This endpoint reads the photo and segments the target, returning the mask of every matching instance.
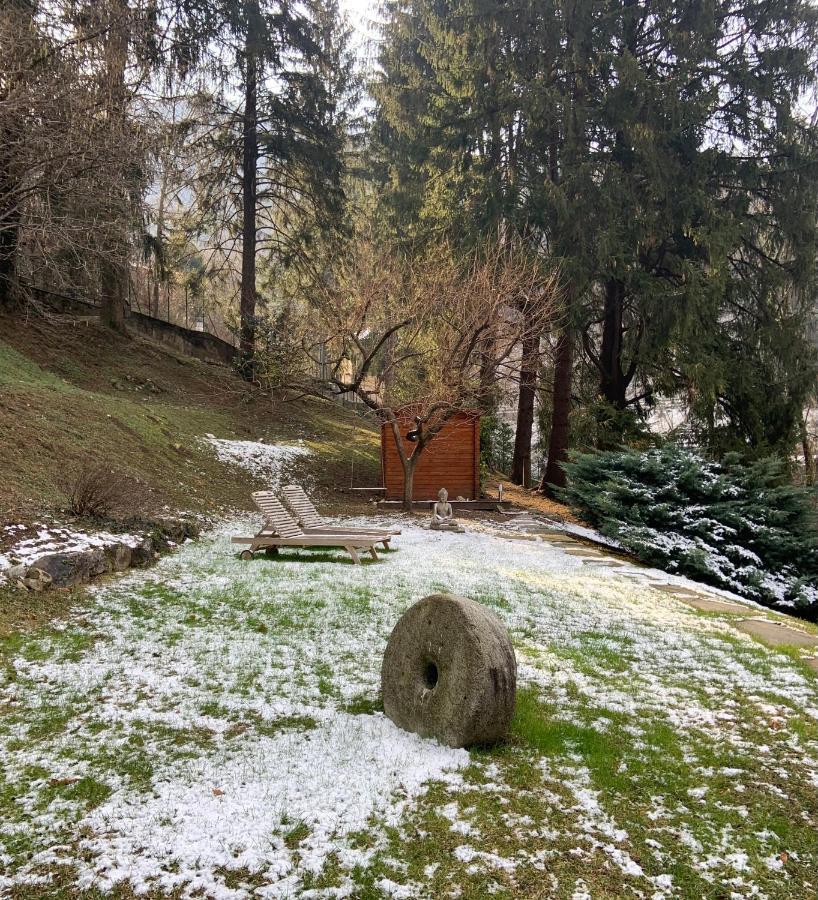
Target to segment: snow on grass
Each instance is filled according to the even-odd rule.
[[[153,568],[94,588],[95,608],[65,629],[30,639],[0,670],[0,891],[50,880],[61,862],[70,885],[108,890],[121,880],[136,890],[231,898],[353,895],[363,882],[390,896],[442,896],[457,888],[474,898],[489,877],[501,896],[515,896],[547,866],[563,892],[584,884],[592,896],[603,872],[602,895],[672,896],[680,883],[704,893],[715,882],[780,897],[818,864],[817,819],[818,702],[814,678],[789,657],[766,649],[716,616],[703,616],[653,589],[644,569],[590,567],[546,542],[512,540],[485,533],[435,534],[403,522],[397,551],[357,567],[336,552],[306,552],[241,563],[228,542],[231,534],[252,533],[253,520],[224,525]],[[473,596],[494,610],[512,631],[519,662],[522,713],[509,748],[466,754],[402,733],[378,712],[379,667],[388,634],[403,611],[422,596],[442,589]],[[788,862],[776,870],[768,862],[786,850]],[[776,808],[788,807],[786,834]]]
[[[146,799],[138,795],[116,796],[84,819],[80,826],[95,834],[80,845],[95,862],[78,880],[79,887],[109,888],[124,880],[138,886],[150,884],[169,891],[194,883],[210,897],[244,896],[244,892],[229,890],[215,870],[242,870],[259,875],[268,885],[261,893],[266,897],[290,897],[305,872],[319,873],[329,855],[338,850],[344,837],[365,827],[373,814],[385,825],[398,825],[404,807],[422,791],[425,782],[468,764],[468,755],[403,732],[382,716],[355,716],[341,713],[308,731],[288,731],[253,742],[246,747],[172,765],[155,774],[153,795]],[[299,866],[295,864],[285,836],[296,822],[305,836],[298,842]],[[365,862],[370,853],[348,846],[343,848],[342,860],[348,867]]]
[[[282,478],[291,462],[295,459],[312,454],[310,448],[299,445],[269,444],[258,441],[219,439],[208,433],[203,441],[213,447],[219,460],[223,462],[241,467],[266,482],[269,490],[276,490],[280,486]]]

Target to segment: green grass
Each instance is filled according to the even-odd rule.
[[[353,463],[360,483],[374,484],[378,476],[378,433],[335,404],[307,401],[294,404],[275,404],[225,369],[179,356],[143,342],[128,340],[93,324],[79,333],[63,330],[58,333],[39,320],[3,319],[4,340],[0,340],[0,457],[4,462],[4,477],[0,489],[0,504],[36,513],[63,505],[67,480],[88,461],[108,460],[129,482],[123,513],[158,512],[166,505],[210,513],[221,506],[248,506],[252,481],[246,473],[223,466],[199,440],[207,432],[222,437],[285,442],[304,439],[314,454],[294,466],[296,476],[313,475],[319,484],[333,489],[340,483],[347,483]],[[128,377],[139,381],[148,378],[162,387],[157,395],[131,389]]]

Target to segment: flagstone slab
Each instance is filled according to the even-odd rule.
[[[671,594],[681,599],[690,598],[695,598],[699,595],[694,591],[677,585],[654,581],[650,584],[654,589],[662,592]]]
[[[575,547],[570,547],[565,550],[565,553],[572,556],[600,559],[605,559],[605,556],[601,553],[591,548],[578,545]]]
[[[746,633],[759,638],[773,646],[785,646],[818,647],[818,637],[808,633],[767,620],[759,619],[747,619],[735,624],[737,628]]]
[[[682,602],[699,610],[707,612],[719,612],[746,615],[752,611],[750,607],[742,604],[725,600],[719,600],[701,596],[690,596],[678,597]]]
[[[808,666],[809,666],[817,672],[818,672],[818,657],[813,657],[805,660]]]

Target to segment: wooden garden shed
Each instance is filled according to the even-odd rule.
[[[419,501],[436,500],[441,487],[448,489],[450,501],[462,497],[468,500],[477,500],[480,495],[480,412],[476,410],[458,411],[426,447],[417,464],[413,484],[413,500]],[[386,500],[402,500],[404,483],[403,471],[390,423],[383,423],[381,430],[381,453],[384,491]],[[404,446],[408,456],[415,446],[406,436],[415,426],[413,415],[409,410],[399,410],[398,417]]]

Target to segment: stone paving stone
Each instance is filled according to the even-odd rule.
[[[565,550],[566,554],[573,556],[585,557],[599,559],[605,559],[605,556],[601,553],[591,548],[580,545],[575,546],[577,547],[572,547]]]
[[[701,596],[680,596],[679,598],[682,602],[697,609],[708,612],[720,612],[747,615],[752,613],[753,609],[745,605],[725,600],[719,600]]]
[[[679,598],[693,598],[700,596],[693,590],[675,585],[659,582],[652,582],[651,585],[654,589],[662,592],[669,593]]]
[[[785,646],[818,647],[818,637],[803,631],[797,630],[768,620],[754,619],[748,619],[735,623],[738,629],[753,636],[758,637],[772,646]]]
[[[566,533],[543,530],[538,533],[544,538],[542,539],[552,542],[558,543],[579,545],[575,539]]]

